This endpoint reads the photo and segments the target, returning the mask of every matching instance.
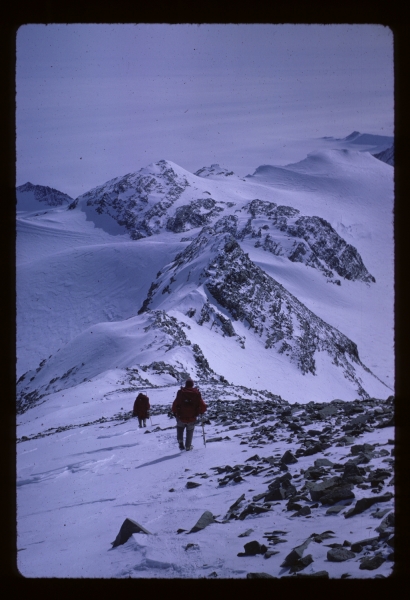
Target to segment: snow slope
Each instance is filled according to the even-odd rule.
[[[226,519],[231,506],[240,498],[238,516],[276,477],[284,474],[277,466],[261,472],[245,472],[241,480],[223,485],[215,467],[256,466],[255,456],[278,461],[288,449],[294,453],[298,440],[285,428],[277,428],[272,441],[267,443],[246,442],[258,429],[281,422],[272,410],[285,410],[286,404],[270,404],[264,419],[256,416],[256,404],[266,406],[266,398],[249,390],[231,388],[217,393],[207,386],[202,391],[207,402],[221,400],[216,416],[205,428],[207,443],[204,447],[200,426],[195,429],[193,452],[180,452],[177,447],[174,423],[160,409],[172,403],[177,387],[171,386],[148,390],[153,414],[146,429],[139,429],[137,419],[128,419],[136,393],[123,383],[123,370],[112,370],[103,377],[49,396],[47,403],[37,406],[18,418],[17,474],[18,512],[17,566],[24,577],[91,578],[246,578],[248,573],[263,572],[275,577],[289,576],[289,567],[282,567],[286,555],[312,535],[331,531],[330,538],[320,543],[311,543],[303,555],[310,554],[314,561],[300,572],[307,575],[326,571],[330,577],[371,578],[390,575],[394,564],[388,543],[379,547],[383,562],[376,570],[360,570],[361,561],[370,554],[367,547],[345,562],[332,562],[327,559],[330,543],[345,544],[374,539],[382,520],[394,507],[393,498],[375,504],[364,512],[347,519],[345,513],[360,498],[372,496],[370,490],[354,488],[355,500],[339,501],[332,515],[328,506],[309,500],[298,501],[312,508],[310,515],[296,517],[285,500],[272,502],[269,510],[243,518]],[[351,444],[373,444],[378,452],[369,464],[373,470],[388,466],[393,427],[371,430],[310,456],[299,456],[297,463],[287,465],[293,484],[299,489],[306,481],[303,472],[319,458],[343,465],[352,459]],[[249,417],[232,422],[223,420],[224,406],[239,397],[249,398]],[[133,519],[150,533],[135,533],[126,543],[115,548],[110,547],[126,518]],[[277,553],[272,556],[239,556],[246,543],[255,539]],[[324,422],[302,425],[302,431],[330,427],[336,438],[342,439],[343,433],[335,417],[327,417]],[[188,533],[205,511],[210,511],[217,521],[198,533]],[[272,546],[268,544],[265,534],[276,531],[282,543]],[[390,477],[385,483],[383,494],[392,494]],[[294,415],[302,413],[300,405],[292,407]],[[188,482],[199,483],[198,487],[187,489]]]

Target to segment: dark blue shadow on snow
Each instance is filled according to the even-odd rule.
[[[153,461],[142,464],[135,467],[136,469],[155,464],[168,460],[175,458],[179,456],[180,456],[181,452],[178,452],[178,453],[160,458]]]

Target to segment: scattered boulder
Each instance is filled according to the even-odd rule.
[[[292,453],[290,450],[287,450],[284,454],[281,459],[281,463],[282,462],[288,465],[289,464],[294,464],[299,461],[298,460]]]
[[[151,533],[138,523],[131,519],[127,518],[123,523],[116,538],[112,544],[113,548],[126,543],[131,536],[135,533],[140,533],[149,534]]]
[[[250,503],[239,516],[239,520],[244,520],[248,515],[253,514],[258,514],[262,513],[267,512],[271,509],[268,507],[261,506],[251,503]]]
[[[187,552],[190,549],[199,549],[199,545],[195,543],[189,543],[185,546],[184,547],[184,548]]]
[[[251,541],[244,545],[244,550],[246,551],[242,553],[238,553],[237,556],[254,556],[258,554],[264,554],[268,551],[267,547],[263,544],[261,544],[257,541]]]
[[[374,504],[380,502],[385,502],[389,500],[394,496],[390,493],[386,493],[385,495],[381,496],[376,496],[369,498],[363,498],[358,500],[353,508],[346,512],[345,517],[346,518],[352,517],[353,515],[362,513],[363,512]]]
[[[242,533],[237,536],[239,537],[247,537],[254,531],[251,527],[251,529],[249,529]]]
[[[323,451],[324,447],[321,443],[315,443],[307,448],[304,452],[303,456],[309,456]]]
[[[311,554],[310,554],[297,560],[290,568],[290,572],[292,573],[296,573],[302,570],[307,566],[313,562],[313,558]]]
[[[329,574],[327,571],[323,570],[315,573],[307,574],[302,574],[296,573],[298,574],[291,576],[294,578],[316,578],[329,579]]]
[[[277,478],[272,482],[270,483],[268,487],[270,491],[265,495],[265,501],[282,500],[296,494],[296,487],[291,484],[290,481],[292,477],[290,473],[286,473],[286,474],[282,476]]]
[[[271,550],[267,550],[264,555],[264,558],[269,558],[274,555],[279,553],[279,551]]]
[[[337,486],[331,489],[318,500],[323,504],[328,504],[332,505],[339,501],[352,499],[356,497],[355,496],[352,490],[352,484],[345,484],[347,485]]]
[[[355,557],[355,556],[354,552],[350,551],[345,548],[331,548],[327,553],[327,558],[329,561],[336,562],[342,562],[350,559]]]
[[[202,484],[192,481],[188,481],[186,484],[186,488],[191,489],[195,488],[201,485]]]
[[[345,508],[345,505],[331,505],[326,511],[326,515],[338,514],[340,512]]]
[[[229,511],[235,510],[239,505],[245,498],[245,494],[243,494],[229,507]]]
[[[189,532],[190,533],[194,533],[204,529],[206,527],[211,524],[215,522],[213,515],[210,511],[205,511],[194,526]]]
[[[375,555],[372,557],[366,557],[362,559],[360,564],[359,569],[364,570],[374,570],[380,567],[385,561],[385,559],[380,555]]]
[[[319,415],[323,418],[325,418],[337,414],[338,410],[338,408],[329,404],[318,411]]]
[[[341,477],[335,476],[324,480],[318,483],[313,483],[309,481],[306,481],[305,484],[306,487],[309,491],[312,501],[316,501],[320,499],[328,491],[332,488],[338,486],[341,482]]]
[[[374,451],[375,447],[374,445],[368,444],[367,443],[363,444],[353,445],[350,450],[352,455],[358,455],[361,453],[365,453],[370,454]]]
[[[388,528],[390,527],[394,527],[395,520],[394,517],[394,513],[390,512],[382,521],[379,526],[375,529],[377,532],[382,533]]]
[[[351,544],[351,550],[356,553],[360,553],[363,549],[364,547],[368,546],[372,546],[378,543],[379,539],[378,537],[371,537],[373,538],[369,538],[355,542]]]
[[[292,515],[293,517],[298,516],[307,516],[311,515],[311,508],[308,506],[303,506]]]
[[[326,458],[319,458],[314,461],[315,468],[316,467],[324,467],[326,466],[333,467],[334,465],[335,464]]]
[[[292,550],[285,558],[285,559],[281,565],[281,567],[290,567],[298,562],[303,556],[304,551],[313,540],[308,538],[304,543],[292,549]]]

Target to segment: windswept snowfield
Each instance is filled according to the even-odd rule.
[[[355,133],[288,166],[262,165],[245,178],[215,164],[192,173],[165,159],[105,183],[74,200],[59,191],[28,183],[17,188],[17,444],[18,568],[25,577],[244,578],[255,572],[281,577],[294,573],[313,574],[326,571],[330,578],[389,576],[392,572],[391,516],[394,504],[392,399],[394,395],[393,310],[393,167],[363,149],[385,152],[389,139]],[[174,421],[167,414],[178,388],[191,375],[209,406],[205,447],[200,426],[196,428],[193,452],[178,451]],[[134,399],[140,390],[148,394],[153,411],[145,430],[130,415]],[[134,533],[125,544],[110,548],[125,518],[134,520],[150,533]],[[273,502],[263,498],[268,486],[288,472],[290,476]],[[324,493],[310,488],[330,479],[340,495],[322,503]],[[328,558],[329,544],[358,550],[346,558]],[[308,539],[306,564],[287,556]],[[264,553],[239,555],[250,540],[266,545]],[[206,528],[188,534],[206,510],[214,519]],[[350,516],[347,512],[364,498],[365,509]],[[237,470],[238,478],[221,482],[224,474]],[[362,566],[376,555],[372,567]],[[290,450],[295,462],[283,457]],[[201,485],[187,489],[190,481]]]

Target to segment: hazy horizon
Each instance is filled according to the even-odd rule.
[[[303,159],[324,136],[345,137],[353,131],[393,136],[393,34],[389,28],[379,25],[232,25],[102,24],[42,25],[23,25],[17,32],[16,94],[17,186],[27,182],[54,187],[74,197],[116,176],[135,171],[161,159],[169,160],[192,172],[216,162],[242,176],[251,173],[261,164],[285,164]]]

